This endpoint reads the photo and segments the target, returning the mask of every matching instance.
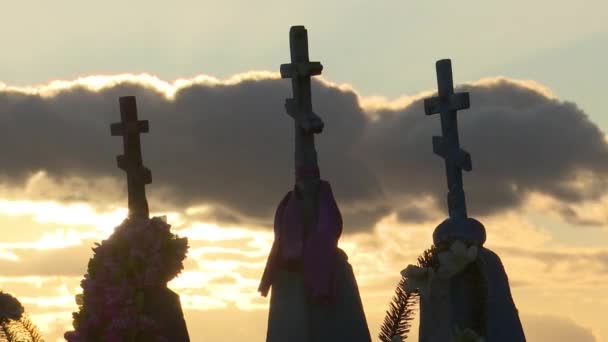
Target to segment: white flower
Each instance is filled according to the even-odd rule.
[[[463,270],[466,266],[477,258],[478,249],[477,246],[472,246],[468,248],[466,246],[463,242],[458,240],[452,243],[449,250],[441,252],[437,256],[439,260],[439,267],[437,275],[443,278],[449,278]]]
[[[401,275],[406,278],[402,288],[408,293],[418,290],[421,296],[426,296],[429,292],[431,283],[436,275],[440,279],[446,279],[450,278],[463,270],[466,266],[477,258],[478,250],[478,246],[470,246],[468,249],[463,242],[458,240],[453,242],[448,250],[438,253],[437,257],[439,261],[439,267],[436,273],[432,268],[425,268],[410,264],[406,268],[401,271]]]
[[[434,272],[432,268],[422,268],[418,266],[412,265],[408,265],[405,269],[401,271],[401,275],[406,278],[403,286],[404,290],[408,293],[418,290],[421,295],[425,295],[427,294],[430,286],[430,282],[434,275]]]

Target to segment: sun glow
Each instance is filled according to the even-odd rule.
[[[9,216],[32,216],[34,221],[38,223],[45,224],[51,223],[55,224],[74,225],[93,225],[102,230],[109,226],[113,228],[121,222],[127,214],[126,208],[119,208],[107,213],[97,213],[90,205],[83,203],[64,204],[52,201],[11,200],[5,199],[0,199],[0,213]]]
[[[67,229],[61,228],[49,233],[44,233],[39,240],[30,242],[12,242],[10,243],[0,242],[0,251],[7,249],[58,249],[72,246],[76,246],[82,243],[86,238],[94,238],[98,235],[96,233],[79,232],[73,229]]]
[[[219,227],[218,225],[205,223],[196,223],[189,227],[179,231],[179,234],[193,240],[201,240],[213,242],[232,240],[241,239],[258,235],[257,233],[247,229],[241,228],[237,228]]]
[[[181,89],[195,85],[225,86],[237,84],[246,81],[250,81],[266,79],[280,79],[280,74],[276,72],[262,71],[248,71],[250,72],[236,74],[226,79],[221,80],[209,75],[200,75],[187,79],[181,78],[171,82],[164,81],[156,76],[147,73],[135,74],[129,73],[114,75],[92,75],[78,78],[70,81],[64,80],[54,80],[46,84],[42,84],[21,87],[8,85],[0,82],[0,92],[13,92],[31,95],[38,95],[42,97],[52,97],[57,95],[58,93],[76,88],[84,88],[93,91],[99,91],[117,86],[121,84],[131,84],[140,85],[146,88],[154,90],[162,94],[168,99],[173,99],[176,93]]]

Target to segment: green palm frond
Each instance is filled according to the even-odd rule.
[[[31,320],[30,318],[24,315],[20,320],[7,320],[1,323],[0,324],[0,341],[13,342],[45,342],[38,329]]]
[[[379,336],[381,342],[388,342],[403,341],[407,339],[407,335],[410,331],[412,322],[418,302],[418,292],[407,293],[404,289],[406,278],[402,278],[396,287],[395,294],[389,306]],[[427,267],[437,269],[439,265],[435,246],[431,246],[430,248],[424,251],[422,255],[417,258],[418,265],[421,267]]]
[[[4,320],[0,325],[3,334],[6,339],[7,342],[21,342],[22,340],[17,330],[15,325],[15,321],[9,320]]]
[[[435,270],[439,269],[439,260],[437,257],[437,249],[434,245],[424,251],[422,255],[417,258],[418,266],[422,267],[431,268]]]
[[[407,293],[404,289],[405,278],[402,278],[396,288],[394,297],[386,314],[379,337],[382,342],[393,342],[396,336],[401,337],[402,340],[406,339],[411,327],[411,323],[418,297],[416,293]]]
[[[24,314],[24,309],[18,299],[6,292],[0,291],[0,341],[13,342],[44,342],[44,341],[38,329],[27,315]]]
[[[23,316],[20,321],[20,322],[29,338],[31,342],[44,342],[44,340],[38,328],[31,320],[28,315],[23,315]]]

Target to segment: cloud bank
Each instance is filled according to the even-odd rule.
[[[109,125],[119,119],[118,96],[136,95],[140,118],[150,121],[150,133],[143,136],[144,164],[152,170],[153,184],[147,188],[154,209],[161,210],[207,205],[212,209],[206,212],[215,220],[230,223],[241,221],[269,223],[278,202],[293,184],[293,121],[283,110],[284,98],[291,96],[290,83],[269,72],[250,72],[224,81],[203,77],[168,84],[148,75],[98,76],[28,88],[0,87],[0,153],[3,157],[0,176],[5,187],[24,188],[32,175],[41,170],[63,191],[39,191],[40,198],[67,201],[84,201],[101,205],[108,201],[125,201],[122,172],[115,167],[115,155],[122,153],[121,139],[110,136]],[[458,91],[470,91],[472,109],[459,112],[460,144],[473,155],[473,171],[464,178],[470,214],[485,215],[520,206],[531,193],[539,193],[557,200],[563,205],[559,213],[567,219],[576,220],[576,211],[568,210],[569,206],[599,199],[608,189],[608,149],[603,133],[576,104],[556,99],[545,89],[533,83],[499,78],[463,85]],[[446,189],[443,161],[432,153],[431,136],[440,133],[439,117],[423,115],[422,94],[397,101],[362,97],[348,86],[339,86],[322,79],[313,82],[313,106],[326,122],[326,130],[316,139],[322,177],[331,182],[344,215],[346,232],[369,230],[381,218],[395,211],[403,221],[418,222],[429,219],[428,205],[444,212]],[[112,185],[109,191],[100,191],[100,182]]]

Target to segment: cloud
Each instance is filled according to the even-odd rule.
[[[23,249],[14,251],[20,261],[9,261],[0,259],[0,267],[3,269],[3,276],[82,276],[86,271],[88,259],[92,256],[91,248],[94,244],[91,242],[85,244],[61,248],[45,249]]]
[[[575,203],[598,198],[606,191],[606,172],[608,168],[608,151],[603,134],[575,104],[551,98],[546,93],[503,79],[495,82],[481,83],[461,87],[459,91],[470,91],[471,109],[459,112],[460,141],[463,148],[471,153],[473,162],[473,172],[465,173],[464,181],[470,212],[476,215],[486,215],[520,205],[530,193],[535,192],[546,194],[566,203]],[[378,114],[380,119],[371,124],[363,145],[385,189],[401,194],[407,194],[412,200],[421,195],[429,194],[444,204],[447,189],[442,161],[432,153],[431,136],[441,134],[438,116],[425,117],[421,101],[415,101],[401,110],[386,110]]]
[[[531,342],[568,342],[572,341],[583,342],[594,342],[598,341],[593,332],[588,329],[581,326],[570,318],[547,315],[525,315],[522,319],[526,335],[526,339]]]
[[[573,341],[589,341],[588,330],[565,318],[528,316],[540,308],[547,312],[565,312],[599,332],[603,322],[601,314],[607,308],[601,288],[606,282],[606,250],[592,250],[552,244],[543,230],[538,231],[523,216],[496,216],[484,221],[495,232],[487,243],[501,256],[507,270],[516,302],[522,315],[529,341],[538,342],[552,341],[551,328],[563,332],[563,336],[571,336]],[[186,262],[186,269],[168,285],[180,295],[192,340],[206,340],[231,341],[232,337],[263,338],[267,316],[268,299],[260,297],[256,290],[272,239],[271,232],[200,224],[193,227],[183,227],[173,232],[188,237],[191,245]],[[5,275],[0,278],[0,287],[23,301],[27,311],[31,313],[35,323],[44,328],[46,340],[54,340],[69,328],[71,313],[76,307],[73,296],[81,291],[79,285],[87,259],[92,256],[90,240],[79,245],[39,251],[30,247],[41,244],[35,241],[30,243],[21,242],[12,250],[20,257],[18,262],[0,263]],[[416,258],[430,243],[430,227],[424,222],[405,225],[399,222],[396,213],[380,222],[377,229],[369,234],[351,234],[343,238],[339,244],[346,250],[357,278],[372,335],[376,336],[399,277],[399,270],[414,262]],[[238,331],[229,336],[225,329],[233,322],[255,317],[255,324],[250,320]],[[58,233],[51,236],[63,237]]]
[[[4,132],[0,137],[0,152],[4,160],[0,173],[3,184],[19,189],[30,187],[30,194],[65,201],[81,201],[102,205],[110,201],[124,201],[124,176],[115,164],[115,156],[123,151],[120,139],[109,135],[109,124],[118,121],[118,96],[136,95],[140,118],[150,120],[150,133],[143,136],[144,164],[152,170],[153,184],[147,188],[153,209],[170,210],[201,205],[211,207],[199,217],[221,222],[257,222],[268,226],[278,202],[293,184],[293,121],[283,111],[283,100],[290,95],[290,83],[279,79],[275,73],[251,72],[223,81],[203,76],[170,84],[148,75],[96,76],[41,86],[24,88],[4,86],[0,93],[0,122]],[[464,177],[470,212],[474,215],[486,215],[521,205],[530,193],[537,192],[555,198],[567,206],[600,198],[607,190],[608,152],[603,134],[574,103],[559,101],[546,89],[532,82],[489,79],[466,85],[460,89],[471,92],[471,109],[459,113],[461,144],[472,154],[474,171]],[[438,116],[427,117],[423,114],[422,97],[432,93],[393,100],[362,97],[348,85],[337,85],[322,79],[312,83],[314,108],[326,121],[326,130],[316,138],[322,176],[331,181],[343,213],[346,232],[370,230],[382,217],[396,211],[402,220],[417,222],[433,219],[425,211],[444,207],[446,188],[442,160],[431,152],[431,136],[440,132]],[[47,181],[38,185],[45,191],[36,191],[28,181],[43,169]],[[427,202],[422,208],[416,203],[422,198]],[[564,208],[562,215],[573,215]]]
[[[498,252],[503,255],[526,260],[530,267],[535,267],[530,262],[539,262],[544,268],[540,271],[548,274],[544,280],[547,286],[551,285],[552,281],[559,286],[566,287],[579,285],[592,286],[598,283],[605,282],[608,278],[608,249],[585,249],[567,248],[549,250],[547,249],[540,250],[512,247],[501,247]]]
[[[196,310],[185,310],[184,313],[191,341],[202,341],[206,340],[215,341],[261,341],[265,339],[266,335],[267,315],[256,311],[243,311],[232,308],[231,309],[202,311]],[[217,322],[213,324],[201,324],[201,322]]]

